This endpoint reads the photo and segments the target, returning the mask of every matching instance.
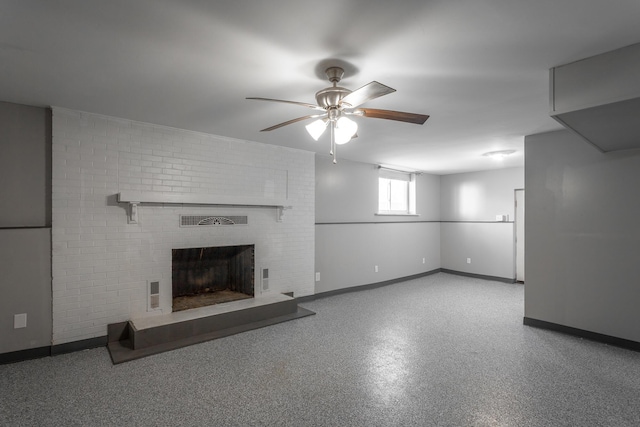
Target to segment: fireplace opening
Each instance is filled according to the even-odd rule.
[[[254,245],[172,249],[172,308],[174,312],[183,310],[254,297]]]

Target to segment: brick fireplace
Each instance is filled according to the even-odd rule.
[[[107,325],[132,319],[160,316],[172,312],[172,250],[178,248],[202,248],[251,245],[254,249],[254,299],[292,291],[297,297],[312,294],[314,289],[314,218],[315,208],[314,153],[70,110],[53,107],[52,271],[53,275],[53,345],[105,336]],[[246,215],[248,224],[237,226],[209,226],[185,227],[179,222],[183,215],[222,216]],[[119,202],[117,196],[123,192],[160,195],[168,200],[138,204],[136,223],[131,220],[130,206]],[[276,209],[269,206],[242,206],[226,201],[240,198],[250,200],[284,199],[291,207],[279,223]],[[149,283],[157,283],[158,309],[148,310]],[[269,269],[269,291],[263,290],[259,280],[262,269]],[[210,202],[222,198],[224,203]],[[207,204],[198,203],[201,197]]]

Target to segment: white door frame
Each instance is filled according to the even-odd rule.
[[[525,234],[524,222],[525,222],[525,189],[514,189],[514,239],[515,255],[514,259],[515,277],[517,282],[525,282],[525,261],[524,256]],[[518,206],[518,200],[520,200],[520,206]]]

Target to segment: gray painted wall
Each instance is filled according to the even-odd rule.
[[[404,216],[374,216],[378,206],[378,169],[375,165],[344,160],[340,160],[337,164],[333,164],[329,158],[316,155],[316,223],[353,222],[393,222],[438,221],[440,217],[440,176],[425,174],[417,176],[416,192],[418,217]]]
[[[0,227],[51,226],[51,113],[49,109],[0,102],[0,184]]]
[[[441,220],[446,221],[495,221],[497,215],[509,214],[509,220],[513,222],[514,214],[514,190],[524,188],[524,168],[519,167],[476,172],[447,175],[441,176]]]
[[[443,222],[441,226],[441,268],[515,280],[514,213],[515,190],[524,188],[524,168],[508,168],[496,170],[441,176],[441,218]],[[509,222],[496,222],[496,215],[509,215]],[[471,263],[467,263],[467,258],[471,258]]]
[[[640,150],[603,154],[566,130],[529,136],[525,140],[525,173],[527,210],[525,259],[527,271],[525,294],[525,316],[531,318],[640,342],[640,311],[637,306],[640,299],[640,193],[637,188],[640,181]]]
[[[440,268],[440,226],[439,222],[440,202],[440,176],[425,174],[417,177],[417,211],[420,216],[376,216],[378,191],[378,170],[374,165],[342,160],[335,166],[325,156],[316,156],[316,272],[321,273],[315,287],[316,293],[391,280]],[[378,264],[378,273],[373,269]]]
[[[515,274],[514,223],[451,223],[443,222],[441,226],[441,268],[468,273],[495,277],[504,279],[515,280]],[[467,263],[467,258],[471,259],[471,263]]]
[[[321,280],[316,283],[315,293],[317,293],[395,279],[434,270],[440,268],[440,223],[404,223],[337,224],[316,226],[316,271],[321,273]],[[378,272],[374,272],[377,264]]]
[[[52,329],[51,300],[51,230],[47,228],[33,228],[31,229],[0,229],[0,238],[0,301],[0,353],[43,347],[51,345]],[[14,314],[27,313],[27,328],[14,329]]]
[[[51,112],[47,109],[0,102],[0,212],[0,353],[29,349],[51,345],[52,328],[51,309]],[[14,329],[14,314],[27,313],[27,328]]]

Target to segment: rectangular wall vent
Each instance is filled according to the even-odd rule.
[[[199,215],[180,215],[180,227],[212,226],[233,225],[248,225],[248,216],[221,216]]]
[[[158,310],[160,307],[159,281],[148,281],[148,304],[147,311],[151,311]]]
[[[268,291],[269,289],[269,270],[265,268],[265,269],[262,270],[262,290],[264,291]]]

